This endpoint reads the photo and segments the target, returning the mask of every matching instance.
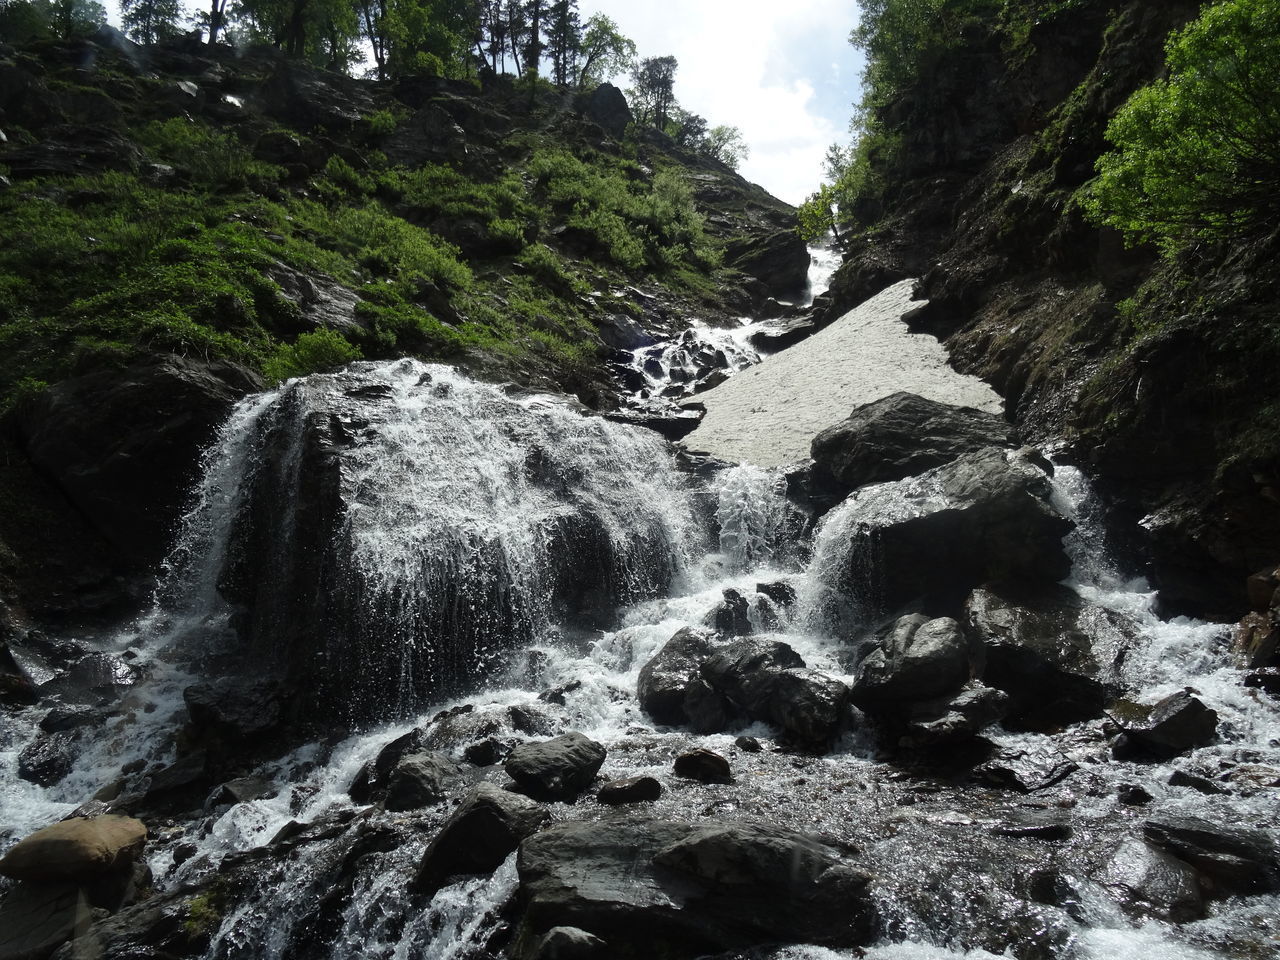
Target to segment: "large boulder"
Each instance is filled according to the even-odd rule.
[[[525,797],[505,791],[492,784],[482,783],[476,787],[444,824],[423,855],[414,883],[415,891],[431,895],[455,875],[487,873],[497,868],[524,839],[539,830],[550,821],[550,812],[543,806]]]
[[[1129,840],[1121,844],[1098,877],[1099,882],[1115,895],[1126,911],[1140,915],[1149,915],[1175,922],[1184,922],[1201,918],[1204,914],[1204,906],[1196,871],[1191,866],[1162,850],[1141,841]]]
[[[526,840],[520,847],[518,865],[522,911],[512,953],[517,960],[531,959],[547,931],[560,926],[576,926],[607,943],[608,956],[625,960],[663,956],[674,960],[780,942],[802,942],[840,948],[866,943],[871,938],[873,909],[867,894],[868,879],[842,852],[804,835],[773,826],[693,824],[659,820],[628,820],[597,823],[570,822],[556,825]]]
[[[403,756],[390,773],[385,802],[386,809],[390,811],[406,811],[441,802],[446,798],[453,787],[462,782],[463,771],[443,754],[423,752]]]
[[[688,627],[678,631],[641,669],[637,685],[637,698],[642,709],[656,722],[669,725],[681,725],[688,719],[685,710],[686,693],[692,680],[696,678],[699,665],[710,656],[716,647],[715,638],[707,632]]]
[[[628,126],[634,119],[625,96],[620,89],[609,83],[602,83],[593,90],[587,101],[584,112],[585,116],[616,139],[621,139],[625,133]]]
[[[901,713],[913,702],[930,700],[957,689],[970,677],[968,641],[957,622],[950,618],[930,619],[921,614],[911,614],[899,619],[879,646],[861,661],[852,690],[852,700],[859,708],[872,713]]]
[[[1218,714],[1187,691],[1180,691],[1164,698],[1153,707],[1144,725],[1131,727],[1118,736],[1112,746],[1113,757],[1120,760],[1138,760],[1163,761],[1195,748],[1205,746],[1217,740]]]
[[[148,566],[161,559],[197,471],[200,453],[237,400],[264,385],[255,374],[233,363],[170,357],[125,368],[97,371],[60,382],[24,408],[19,424],[30,460],[51,478],[127,562]]]
[[[1196,868],[1203,877],[1206,895],[1219,898],[1235,895],[1253,895],[1280,890],[1280,856],[1275,842],[1266,831],[1215,824],[1198,818],[1164,813],[1147,821],[1143,831],[1146,840]]]
[[[770,293],[781,295],[802,294],[807,286],[810,257],[805,243],[794,230],[785,229],[765,234],[749,235],[730,241],[726,249],[725,264],[761,281]]]
[[[820,432],[811,443],[813,483],[844,494],[866,484],[903,479],[955,460],[958,456],[991,446],[1009,446],[1012,428],[999,416],[972,408],[949,405],[903,391],[856,408],[847,419]]]
[[[504,762],[504,768],[523,792],[540,799],[555,800],[571,800],[591,785],[606,756],[606,748],[578,732],[571,732],[547,741],[523,744],[513,749]]]
[[[842,601],[857,608],[855,618],[863,622],[902,608],[922,595],[956,596],[990,580],[1052,583],[1065,578],[1071,569],[1061,539],[1073,526],[1051,504],[1051,484],[1043,468],[1031,458],[1011,455],[999,448],[984,448],[911,479],[867,486],[853,493],[824,519],[815,550],[815,571]],[[841,617],[839,598],[827,614]]]
[[[14,879],[41,882],[87,882],[103,874],[122,870],[140,856],[148,835],[143,822],[129,817],[106,815],[94,819],[76,818],[65,820],[42,829],[22,840],[0,860],[0,874]]]
[[[981,645],[984,682],[1008,693],[1010,710],[1005,722],[1016,729],[1043,730],[1100,716],[1109,697],[1107,683],[1116,679],[1115,667],[1132,635],[1133,626],[1118,615],[1086,603],[1070,589],[1054,584],[1037,584],[1032,586],[990,585],[972,591],[964,603],[963,619],[970,636]]]

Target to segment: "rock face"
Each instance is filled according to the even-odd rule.
[[[900,709],[913,701],[929,700],[959,688],[970,676],[968,641],[955,620],[949,618],[929,619],[919,613],[899,618],[880,646],[867,656],[860,664],[852,691],[853,702],[860,708],[871,712]]]
[[[552,800],[570,800],[590,786],[606,757],[605,748],[576,731],[543,742],[523,744],[513,749],[504,762],[504,768],[523,791],[536,798]]]
[[[595,123],[616,139],[621,139],[633,118],[628,102],[620,89],[609,83],[602,83],[593,90],[589,98],[584,112],[586,117]]]
[[[496,869],[523,840],[543,827],[550,819],[550,813],[545,807],[524,797],[504,791],[491,784],[481,783],[464,801],[446,822],[425,852],[414,882],[414,890],[427,895],[434,893],[452,876],[459,874],[486,873]]]
[[[641,668],[637,686],[637,698],[642,709],[659,724],[678,725],[686,722],[685,702],[686,692],[691,682],[697,675],[698,665],[712,654],[715,644],[710,634],[690,628],[683,628],[671,637],[659,652]]]
[[[745,825],[697,825],[658,820],[558,824],[523,842],[518,861],[522,911],[512,956],[529,959],[547,931],[558,926],[578,927],[605,942],[609,956],[624,960],[655,957],[686,958],[773,942],[806,942],[841,948],[868,942],[874,912],[865,892],[868,879],[840,852],[803,835],[773,827]]]
[[[1017,729],[1042,730],[1100,716],[1109,694],[1103,678],[1112,676],[1111,663],[1123,652],[1127,625],[1114,614],[1090,607],[1069,589],[1052,583],[1031,586],[990,586],[974,590],[965,601],[963,616],[968,633],[980,644],[985,662],[983,681],[1009,694],[1010,712],[1005,722]]]
[[[429,753],[413,753],[401,758],[390,774],[385,803],[386,809],[390,811],[403,811],[415,809],[442,801],[448,795],[450,786],[461,781],[461,772],[457,765],[441,754]]]
[[[843,495],[865,484],[902,479],[955,460],[958,456],[987,447],[1010,445],[1012,428],[999,416],[979,410],[942,403],[909,393],[899,392],[855,409],[847,419],[817,434],[810,450],[814,461],[812,472],[814,483]]]
[[[1065,577],[1071,567],[1060,540],[1073,526],[1050,505],[1050,483],[1042,468],[1023,457],[1008,457],[1002,449],[989,448],[965,456],[913,479],[869,486],[855,492],[824,520],[815,549],[815,564],[822,579],[846,595],[852,591],[864,622],[904,606],[924,593],[936,596],[956,595],[988,581],[1006,579],[1016,582],[1054,582]]]
[[[1212,897],[1265,893],[1280,890],[1280,861],[1274,841],[1263,831],[1223,826],[1192,817],[1163,815],[1149,820],[1144,827],[1144,836],[1151,843],[1195,867],[1206,880],[1207,894]]]
[[[807,275],[810,259],[807,247],[794,230],[781,230],[764,236],[731,242],[726,251],[726,264],[760,280],[770,292],[781,295],[802,293],[807,285]]]
[[[1154,706],[1145,726],[1128,728],[1113,743],[1113,755],[1120,760],[1166,760],[1197,747],[1208,745],[1217,739],[1218,714],[1188,692],[1183,691],[1168,696]]]
[[[1204,916],[1204,906],[1196,871],[1192,867],[1163,851],[1140,841],[1130,840],[1123,843],[1108,862],[1099,878],[1100,882],[1115,894],[1127,911],[1143,915],[1152,915],[1165,920],[1181,923]]]
[[[127,563],[150,566],[161,559],[198,465],[199,454],[236,401],[249,392],[263,389],[258,376],[235,364],[171,357],[121,370],[105,370],[67,380],[47,390],[23,414],[21,427],[31,461],[50,476]]]

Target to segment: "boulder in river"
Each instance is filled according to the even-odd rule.
[[[730,764],[723,756],[704,748],[694,748],[679,755],[675,760],[673,769],[677,776],[705,783],[732,783],[733,779]]]
[[[1163,699],[1153,707],[1145,726],[1128,728],[1117,737],[1112,746],[1113,757],[1120,760],[1166,760],[1192,749],[1210,744],[1217,739],[1218,714],[1188,691],[1180,691]]]
[[[872,713],[903,713],[912,702],[931,700],[958,689],[970,676],[969,643],[958,623],[950,618],[931,619],[922,614],[911,614],[898,619],[877,648],[860,662],[852,690],[852,700],[859,708]]]
[[[844,948],[868,942],[872,932],[873,907],[867,894],[868,878],[839,850],[804,835],[776,827],[745,824],[692,824],[661,820],[630,820],[596,823],[561,823],[532,836],[521,845],[518,862],[522,910],[511,955],[520,960],[530,959],[548,930],[562,925],[582,929],[608,943],[610,957],[626,960],[663,956],[674,960],[780,942],[801,942]]]
[[[869,483],[899,480],[955,460],[958,456],[987,447],[1010,445],[1012,428],[1000,416],[972,408],[949,405],[906,392],[898,392],[855,409],[848,418],[816,435],[811,446],[813,484],[842,495]]]
[[[559,800],[571,800],[591,785],[606,756],[606,749],[578,732],[571,732],[547,741],[522,744],[511,751],[504,762],[504,768],[523,792],[538,799]]]
[[[641,776],[611,781],[603,786],[597,796],[598,802],[608,805],[617,805],[656,801],[662,796],[662,784],[653,777]]]
[[[0,874],[18,880],[44,882],[86,882],[100,875],[125,869],[140,856],[147,838],[147,829],[141,821],[124,816],[106,815],[92,819],[75,818],[59,822],[35,832],[14,846],[0,861]]]
[[[1217,824],[1193,817],[1163,813],[1146,821],[1143,832],[1146,840],[1196,868],[1204,878],[1206,895],[1217,898],[1235,895],[1253,895],[1280,890],[1280,859],[1275,842],[1265,831]]]
[[[458,766],[442,754],[426,752],[420,752],[402,756],[389,775],[385,803],[386,809],[390,811],[406,811],[441,802],[449,793],[451,787],[462,782],[463,774]]]
[[[1116,850],[1098,878],[1100,883],[1117,897],[1122,907],[1128,912],[1175,922],[1184,922],[1204,917],[1204,905],[1196,870],[1188,864],[1160,849],[1138,840],[1127,840]]]

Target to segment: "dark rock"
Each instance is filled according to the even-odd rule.
[[[68,704],[54,706],[40,721],[40,729],[48,733],[64,732],[101,721],[103,715],[101,711],[91,706],[83,705]]]
[[[1003,819],[990,828],[992,835],[1023,839],[1030,839],[1051,842],[1067,840],[1072,834],[1071,824],[1060,813],[1049,811],[1023,811],[1005,813]]]
[[[582,684],[581,680],[572,680],[540,693],[538,697],[539,701],[564,706],[566,702],[567,695],[581,688]]]
[[[183,692],[183,698],[193,726],[204,735],[212,735],[234,742],[255,740],[274,732],[282,723],[284,714],[282,689],[278,683],[268,679],[222,678],[190,685]]]
[[[1122,784],[1117,789],[1117,796],[1121,803],[1131,806],[1139,806],[1147,804],[1153,799],[1152,795],[1140,785],[1132,784]]]
[[[404,756],[421,751],[426,744],[426,735],[422,729],[415,728],[384,746],[373,762],[364,764],[358,772],[348,790],[348,794],[355,803],[370,803],[384,797],[392,771]]]
[[[722,602],[716,606],[708,616],[708,623],[720,634],[733,637],[746,636],[754,632],[749,616],[749,601],[735,589],[724,589]]]
[[[970,676],[968,642],[956,621],[949,618],[930,619],[920,613],[899,618],[877,649],[864,658],[859,666],[851,695],[854,704],[868,712],[903,712],[911,702],[932,699],[958,689]]]
[[[761,281],[770,293],[781,295],[800,294],[807,286],[810,257],[806,246],[794,230],[781,230],[773,233],[741,237],[731,240],[725,249],[725,264]]]
[[[64,671],[41,685],[41,693],[45,696],[58,696],[69,702],[95,703],[104,698],[113,698],[119,696],[139,678],[136,669],[121,657],[94,651],[80,658]]]
[[[266,269],[265,274],[279,285],[281,297],[297,308],[297,321],[289,325],[298,332],[307,332],[319,327],[361,333],[365,325],[358,319],[356,311],[361,299],[353,292],[325,275],[317,273],[302,273],[278,261]]]
[[[506,756],[510,748],[500,740],[492,737],[469,745],[465,748],[463,755],[466,761],[478,767],[487,767],[496,764]]]
[[[1272,697],[1280,698],[1280,669],[1275,668],[1253,670],[1244,677],[1243,685],[1248,688],[1260,689]]]
[[[206,796],[210,786],[210,776],[208,768],[208,757],[205,751],[197,750],[183,756],[171,764],[152,774],[144,797],[148,804],[159,804],[167,806],[181,805]]]
[[[974,590],[965,602],[963,618],[970,636],[981,643],[985,664],[983,681],[1006,692],[1011,700],[1006,724],[1014,729],[1046,730],[1100,716],[1110,694],[1100,677],[1110,675],[1108,668],[1127,642],[1127,625],[1114,615],[1084,603],[1073,591],[1053,584],[1033,587],[994,586]]]
[[[763,748],[759,740],[753,737],[745,736],[740,736],[735,739],[735,746],[747,753],[758,753],[762,752]]]
[[[901,391],[855,409],[846,420],[819,433],[811,444],[814,483],[843,495],[866,484],[903,479],[950,462],[962,455],[988,447],[1010,446],[1012,428],[999,416],[974,409],[941,403]]]
[[[19,778],[46,788],[59,782],[69,774],[74,764],[75,756],[75,742],[69,733],[40,734],[18,754],[17,774]]]
[[[699,665],[712,654],[715,644],[712,637],[701,631],[687,627],[677,632],[640,671],[637,687],[637,698],[642,709],[657,723],[675,725],[685,722],[684,701],[690,682],[697,674]]]
[[[682,711],[689,729],[695,733],[706,734],[721,732],[728,728],[734,721],[735,713],[733,706],[726,696],[713,688],[700,677],[695,675],[688,683],[682,705]]]
[[[802,341],[818,330],[818,325],[809,317],[793,317],[764,327],[754,333],[748,338],[748,342],[761,353],[772,353],[785,349]]]
[[[63,943],[86,932],[93,917],[79,886],[71,883],[45,883],[23,882],[11,889],[0,905],[0,958],[7,960],[35,960],[47,957]]]
[[[840,508],[840,529],[849,536],[842,553],[830,556],[827,577],[834,579],[831,585],[865,594],[862,570],[876,570],[874,589],[863,599],[862,622],[904,607],[923,594],[951,596],[991,581],[1055,582],[1066,577],[1071,567],[1060,540],[1073,526],[1050,505],[1051,485],[1043,470],[1023,458],[1008,458],[1004,450],[989,448],[957,459],[913,479],[864,487],[852,494]]]
[[[7,641],[0,641],[0,706],[11,706],[15,707],[28,706],[38,702],[40,695],[36,687],[36,683],[14,656]],[[55,732],[49,729],[45,732]]]
[[[1126,840],[1107,863],[1098,878],[1099,882],[1113,893],[1127,912],[1180,923],[1204,917],[1204,905],[1196,872],[1190,865],[1157,848],[1137,840]]]
[[[545,807],[522,796],[504,791],[491,784],[482,783],[467,797],[445,823],[425,852],[414,882],[414,890],[425,895],[431,895],[451,877],[460,874],[486,873],[496,869],[525,838],[537,832],[551,820],[550,813]]]
[[[674,960],[780,942],[802,942],[837,947],[868,942],[873,912],[866,894],[868,878],[852,866],[842,853],[811,838],[774,827],[741,825],[704,825],[644,820],[615,822],[558,824],[524,841],[519,854],[521,916],[513,950],[516,960],[531,958],[547,929],[566,925],[585,930],[609,944],[609,956],[625,960],[663,956]]]
[[[1079,765],[1050,747],[1036,751],[1017,749],[1006,750],[975,768],[975,776],[994,786],[1015,790],[1022,793],[1031,793],[1057,784],[1079,769]]]
[[[212,805],[232,804],[272,798],[278,795],[279,789],[274,783],[260,777],[251,776],[233,779],[217,787],[210,798]]]
[[[170,535],[198,469],[199,454],[236,401],[249,392],[262,389],[262,381],[250,371],[231,363],[171,357],[119,370],[103,370],[66,380],[41,393],[22,413],[20,426],[31,461],[49,476],[127,561],[148,566],[160,561],[169,545]]]
[[[578,928],[561,926],[552,928],[540,941],[533,954],[534,960],[590,960],[609,956],[607,945],[603,940]]]
[[[1165,814],[1148,820],[1144,827],[1144,836],[1147,841],[1195,867],[1206,880],[1206,896],[1256,895],[1280,889],[1280,861],[1274,841],[1264,831],[1221,826],[1196,818]]]
[[[842,682],[817,671],[805,669],[788,669],[776,674],[770,699],[769,719],[796,740],[806,745],[821,746],[827,745],[842,731],[847,717],[850,698],[849,688]]]
[[[620,89],[609,83],[602,83],[593,90],[587,102],[584,112],[586,117],[616,139],[621,139],[625,133],[628,125],[634,120],[626,98]]]
[[[1267,612],[1251,612],[1239,623],[1234,634],[1233,642],[1238,657],[1247,669],[1272,668],[1280,666],[1280,609],[1274,608]]]
[[[746,638],[736,641],[718,650],[699,667],[699,674],[710,687],[725,696],[739,713],[750,718],[769,720],[772,714],[772,703],[779,673],[789,669],[801,669],[805,667],[803,659],[786,643],[766,639]]]
[[[694,748],[679,755],[674,762],[674,772],[678,776],[706,783],[728,784],[734,782],[729,763],[725,758],[714,752],[703,748]]]
[[[427,753],[414,753],[402,757],[390,774],[385,803],[386,810],[398,812],[416,809],[442,801],[448,794],[450,786],[461,780],[461,772],[457,765],[441,754]]]
[[[606,756],[605,748],[576,731],[547,741],[523,744],[513,749],[504,761],[504,769],[524,792],[538,798],[561,800],[571,800],[591,785]]]
[[[766,597],[779,608],[788,609],[794,606],[797,596],[795,586],[785,581],[776,581],[768,583],[756,583],[756,592]]]
[[[625,314],[616,313],[602,316],[599,320],[599,333],[602,341],[608,346],[617,350],[632,351],[654,344],[656,339],[635,319]]]
[[[1205,778],[1188,773],[1182,770],[1174,770],[1166,782],[1171,786],[1187,787],[1205,795],[1219,795],[1229,793],[1227,789]]]
[[[1112,755],[1119,760],[1166,760],[1192,749],[1210,744],[1217,739],[1217,714],[1188,692],[1183,690],[1165,698],[1155,705],[1145,725],[1126,729],[1112,744]]]
[[[662,790],[661,783],[652,777],[642,776],[613,781],[603,786],[596,797],[601,804],[615,805],[657,801],[661,796]]]
[[[986,727],[1002,719],[1008,711],[1008,698],[1003,692],[971,680],[956,692],[931,700],[912,702],[905,716],[901,744],[910,747],[934,747],[958,744],[970,740]]]

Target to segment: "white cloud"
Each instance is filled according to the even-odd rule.
[[[752,153],[739,172],[788,202],[797,203],[816,188],[821,178],[821,162],[829,143],[845,139],[851,103],[858,96],[852,81],[858,60],[846,40],[858,14],[849,0],[666,0],[578,0],[582,17],[601,11],[614,19],[622,32],[636,42],[640,56],[674,55],[679,63],[675,91],[678,101],[687,109],[704,116],[712,125],[727,124],[740,128]]]

